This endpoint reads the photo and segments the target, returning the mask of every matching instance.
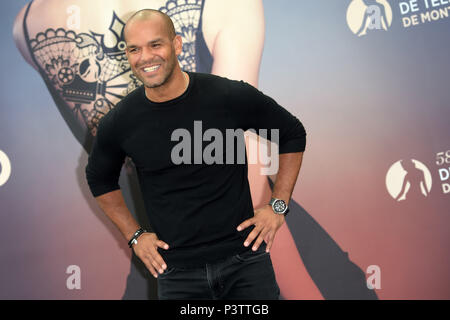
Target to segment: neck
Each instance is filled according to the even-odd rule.
[[[146,97],[152,101],[157,102],[163,102],[171,100],[176,98],[183,94],[187,88],[189,83],[189,76],[179,68],[176,68],[170,78],[162,85],[158,87],[152,88],[145,87],[145,91]]]

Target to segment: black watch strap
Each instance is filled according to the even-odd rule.
[[[280,199],[274,198],[272,197],[269,203],[269,204],[272,208],[274,212],[274,213],[278,214],[282,214],[286,216],[289,211],[289,207],[285,201]],[[285,211],[283,212],[277,212],[274,207],[274,203],[277,201],[283,202],[286,207]]]

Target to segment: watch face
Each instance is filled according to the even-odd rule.
[[[278,200],[274,202],[273,207],[274,211],[278,213],[282,213],[286,210],[287,206],[284,200]]]

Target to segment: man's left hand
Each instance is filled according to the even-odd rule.
[[[241,231],[252,225],[256,226],[248,236],[244,243],[244,246],[249,246],[254,240],[257,236],[256,240],[251,250],[256,251],[264,240],[267,244],[266,251],[269,252],[272,245],[277,231],[281,227],[285,220],[285,216],[281,214],[274,213],[270,205],[266,205],[254,211],[254,217],[246,220],[240,224],[237,228],[238,231]]]

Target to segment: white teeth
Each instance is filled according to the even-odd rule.
[[[157,66],[148,67],[144,68],[144,72],[152,72],[156,70],[161,66],[159,65],[155,65]]]

